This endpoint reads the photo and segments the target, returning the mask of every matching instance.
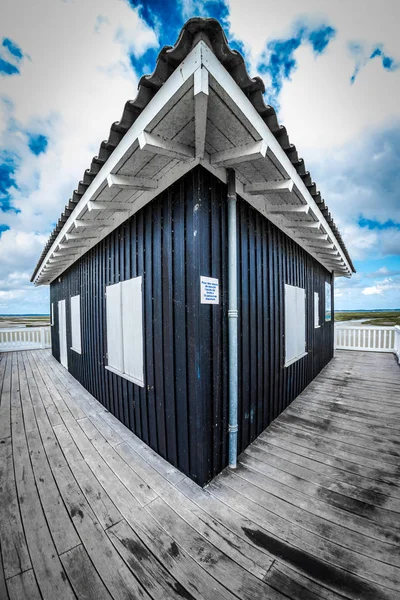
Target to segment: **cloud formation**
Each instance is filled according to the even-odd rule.
[[[400,249],[398,192],[400,181],[400,83],[398,28],[400,6],[396,0],[388,0],[386,12],[373,0],[336,0],[308,0],[300,6],[290,0],[245,0],[177,0],[89,0],[73,2],[15,0],[0,8],[0,20],[4,37],[0,38],[0,257],[0,311],[38,312],[35,306],[47,307],[47,289],[41,288],[32,292],[25,275],[31,272],[52,227],[109,130],[110,124],[119,119],[126,100],[135,97],[139,76],[153,71],[160,47],[173,44],[185,20],[195,15],[216,17],[223,24],[231,46],[244,54],[251,75],[262,74],[268,89],[266,99],[274,105],[329,206],[360,272],[351,281],[337,280],[338,297],[343,306],[383,302],[399,306],[399,289],[383,282],[390,279],[397,283]],[[363,294],[368,287],[384,291],[376,294]]]

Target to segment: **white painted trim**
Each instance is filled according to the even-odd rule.
[[[144,382],[126,374],[114,368],[107,365],[105,365],[105,369],[116,374],[125,379],[141,387],[144,387]]]
[[[350,275],[352,270],[336,238],[321,211],[301,178],[278,142],[250,101],[242,91],[211,50],[205,44],[202,51],[203,62],[219,86],[224,99],[228,104],[230,109],[240,118],[242,112],[251,133],[255,136],[264,140],[288,176],[294,183],[304,199],[310,205],[312,210],[318,217],[322,225],[331,238],[336,244]]]
[[[194,103],[195,125],[195,154],[197,158],[204,158],[207,127],[208,102],[209,98],[209,77],[207,69],[202,66],[194,72]]]
[[[201,40],[169,78],[142,112],[89,186],[48,252],[35,277],[35,284],[52,282],[45,270],[45,266],[55,249],[74,229],[85,228],[84,236],[89,228],[89,242],[83,250],[72,257],[71,264],[133,214],[179,178],[200,163],[216,174],[222,181],[226,181],[226,173],[222,173],[221,164],[236,164],[240,157],[225,154],[225,160],[221,153],[210,158],[205,152],[202,159],[201,140],[197,140],[198,146],[196,158],[189,158],[194,156],[195,150],[188,146],[172,143],[152,134],[151,130],[194,84],[194,79],[204,90],[195,96],[205,94],[204,78],[212,74],[209,84],[220,96],[253,136],[255,143],[241,148],[243,162],[252,158],[252,149],[258,148],[259,154],[253,155],[265,157],[267,150],[281,166],[282,174],[294,184],[307,204],[320,221],[309,229],[324,229],[326,233],[311,236],[300,231],[307,229],[306,223],[300,222],[292,225],[278,215],[270,220],[326,267],[327,262],[308,247],[306,239],[328,239],[328,234],[337,247],[348,274],[351,275],[351,269],[333,233],[309,191],[279,144],[252,104],[206,44]],[[175,151],[182,162],[174,167],[159,183],[160,188],[144,192],[132,204],[132,209],[128,212],[113,215],[106,221],[88,220],[87,205],[102,189],[109,175],[117,176],[118,169],[124,164],[137,146],[139,136],[141,137],[142,147],[155,152],[162,152],[170,157]],[[242,190],[241,195],[268,218],[268,214],[258,204],[251,201],[251,196]],[[290,227],[297,231],[291,234]],[[336,265],[328,268],[337,270]],[[97,235],[91,237],[95,230]],[[204,105],[202,109],[204,120]]]
[[[139,133],[151,124],[153,120],[160,118],[160,114],[165,114],[177,100],[176,95],[182,96],[190,88],[192,75],[202,62],[202,53],[205,46],[205,42],[199,42],[167,80],[159,91],[140,114],[87,189],[50,248],[35,277],[35,284],[39,282],[44,266],[57,245],[72,228],[87,227],[87,223],[83,222],[78,225],[80,216],[86,208],[87,203],[100,189],[104,185],[107,175],[118,169],[125,159],[138,137]],[[121,219],[116,219],[112,225],[96,242],[101,240],[121,223]],[[182,167],[183,174],[194,167],[197,163],[192,163],[189,169]],[[168,177],[168,185],[174,183]],[[90,244],[87,249],[88,250],[95,244]],[[149,197],[147,202],[153,198]],[[133,209],[132,214],[137,211]],[[158,191],[163,191],[164,187]]]
[[[285,362],[284,366],[285,368],[296,362],[307,355],[308,353],[306,350],[305,352],[294,358],[286,362]]]

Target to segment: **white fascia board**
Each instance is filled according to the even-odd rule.
[[[101,187],[106,182],[107,176],[118,170],[138,137],[156,118],[160,119],[160,114],[168,112],[174,102],[174,98],[179,91],[182,95],[191,87],[193,74],[202,64],[202,55],[206,46],[205,42],[200,42],[187,56],[167,80],[138,117],[89,186],[53,243],[39,269],[35,277],[34,283],[38,284],[44,267],[55,249],[66,234],[74,230],[76,220],[79,220],[82,214],[86,210],[87,204],[97,193]],[[115,219],[111,229],[107,228],[96,240],[99,241],[114,229],[126,218],[126,214],[122,217]],[[197,158],[192,161],[188,161],[182,168],[185,173],[199,163]],[[165,188],[161,187],[153,193],[153,197]],[[91,242],[87,249],[95,245]]]
[[[288,176],[293,182],[307,203],[318,218],[326,231],[335,242],[343,261],[350,273],[352,272],[351,268],[337,240],[330,227],[315,201],[309,192],[303,181],[276,139],[254,107],[208,46],[202,43],[202,53],[203,63],[213,77],[219,85],[225,96],[224,100],[229,102],[229,107],[240,119],[240,113],[244,116],[247,122],[251,125],[252,129],[259,137],[265,141],[269,149],[274,155]]]

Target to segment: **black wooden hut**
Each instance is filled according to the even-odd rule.
[[[51,284],[52,353],[89,392],[148,445],[199,484],[204,485],[251,443],[315,377],[334,355],[333,290],[335,276],[350,276],[354,269],[344,243],[318,190],[284,127],[278,124],[274,109],[264,104],[262,80],[249,77],[241,54],[230,49],[220,24],[212,19],[193,18],[185,24],[175,45],[161,50],[153,75],[141,77],[137,99],[126,103],[121,120],[114,123],[53,231],[31,279],[38,285]]]

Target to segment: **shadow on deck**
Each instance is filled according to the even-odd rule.
[[[400,598],[400,370],[392,355],[342,351],[292,405],[242,454],[237,471],[225,471],[203,490],[154,453],[99,404],[44,350],[0,354],[0,380],[2,387],[0,410],[0,600],[129,599],[274,599],[330,600],[346,598],[369,600]]]

